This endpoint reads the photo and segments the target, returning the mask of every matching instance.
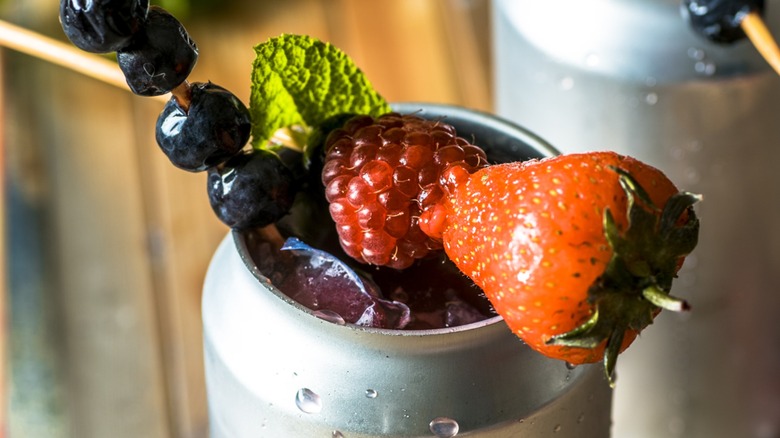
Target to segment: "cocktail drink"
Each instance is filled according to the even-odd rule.
[[[156,140],[173,165],[189,172],[208,172],[208,196],[215,213],[232,230],[216,253],[208,273],[203,299],[207,381],[213,436],[320,436],[343,437],[396,436],[609,436],[612,374],[618,356],[662,309],[687,310],[687,302],[669,295],[673,278],[697,240],[698,222],[692,206],[700,197],[678,190],[662,172],[635,159],[607,151],[564,156],[525,129],[488,115],[451,106],[420,104],[389,105],[345,54],[332,45],[303,35],[283,35],[256,46],[249,108],[218,84],[186,81],[199,52],[180,23],[164,9],[135,0],[98,3],[63,2],[60,13],[64,30],[75,44],[87,51],[115,51],[131,91],[146,96],[173,94],[157,120]]]
[[[364,327],[347,323],[331,312],[311,311],[281,292],[256,266],[264,261],[254,258],[261,237],[255,233],[234,232],[226,237],[213,259],[204,288],[203,307],[206,372],[212,437],[272,436],[331,436],[335,437],[416,436],[555,437],[609,437],[611,392],[600,365],[568,366],[565,362],[546,358],[521,343],[498,315],[484,316],[474,323],[444,327],[442,313],[448,312],[445,303],[435,312],[423,305],[428,317],[413,316],[417,324],[435,319],[441,327],[409,330]],[[526,130],[491,116],[455,107],[424,104],[394,105],[399,112],[414,112],[433,120],[444,117],[465,135],[485,146],[488,155],[502,161],[543,157],[556,153],[549,145]],[[438,273],[436,268],[409,280],[409,274],[401,275],[407,284],[426,283],[439,295],[455,281],[446,267]],[[483,309],[486,302],[469,304],[484,299],[466,278],[459,274],[461,304]],[[446,280],[432,281],[438,274]]]

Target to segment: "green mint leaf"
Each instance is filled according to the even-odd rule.
[[[373,88],[363,73],[347,55],[332,45],[304,35],[282,35],[255,46],[256,58],[253,65],[250,105],[253,126],[252,131],[254,148],[262,148],[278,129],[296,126],[315,127],[330,117],[345,113],[363,114],[377,116],[390,111],[389,105]]]

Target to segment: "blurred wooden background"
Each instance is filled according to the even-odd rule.
[[[2,51],[2,144],[4,149],[6,296],[10,333],[5,342],[9,360],[8,429],[13,437],[203,437],[207,435],[206,396],[204,389],[200,308],[201,285],[211,254],[228,230],[211,213],[205,190],[205,175],[176,171],[159,151],[154,139],[154,125],[162,102],[133,96],[129,92],[18,53]],[[491,111],[489,0],[311,0],[213,1],[214,6],[179,17],[200,47],[200,58],[190,80],[218,82],[248,101],[252,45],[282,33],[306,33],[334,43],[351,55],[388,101],[441,101]],[[2,18],[63,40],[57,21],[58,2],[51,0],[6,0],[0,3]]]

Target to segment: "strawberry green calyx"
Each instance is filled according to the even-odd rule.
[[[612,256],[604,272],[588,289],[588,302],[594,308],[590,318],[577,327],[565,333],[551,337],[546,343],[553,345],[586,348],[594,348],[606,341],[603,361],[608,379],[612,385],[615,366],[627,330],[638,333],[653,321],[654,316],[662,309],[684,311],[690,309],[686,301],[670,296],[671,286],[682,259],[694,249],[698,240],[699,222],[692,207],[702,197],[686,192],[680,192],[672,196],[661,209],[654,204],[646,192],[629,173],[621,169],[613,168],[619,175],[619,182],[627,196],[627,229],[621,232],[610,209],[604,210],[603,223],[605,236],[612,249]]]
[[[346,54],[330,44],[305,35],[291,35],[285,34],[255,46],[256,58],[253,64],[250,104],[252,123],[253,146],[258,149],[266,148],[268,141],[277,130],[284,128],[313,128],[331,117],[346,113],[363,114],[377,116],[391,111],[389,105],[374,89],[363,73]]]

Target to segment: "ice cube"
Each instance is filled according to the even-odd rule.
[[[386,300],[380,297],[378,287],[358,274],[340,260],[327,252],[312,247],[293,237],[287,240],[281,249],[293,257],[278,257],[274,272],[270,277],[274,285],[291,298],[312,310],[328,310],[338,313],[346,322],[364,326],[397,329],[404,328],[410,319],[410,310],[405,304]]]

